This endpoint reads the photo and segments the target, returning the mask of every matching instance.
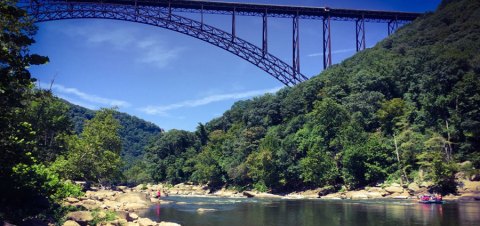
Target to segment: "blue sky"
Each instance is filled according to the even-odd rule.
[[[253,65],[226,51],[188,36],[164,29],[135,23],[109,20],[80,19],[47,22],[38,24],[39,28],[32,51],[50,57],[50,64],[32,67],[31,72],[42,88],[48,88],[51,81],[54,80],[53,91],[56,95],[73,103],[92,109],[117,106],[122,111],[154,123],[167,130],[175,128],[193,131],[199,122],[204,123],[222,114],[236,101],[279,90],[284,85]],[[441,0],[424,0],[420,1],[408,0],[350,0],[346,1],[336,0],[321,1],[307,0],[288,1],[284,0],[251,0],[246,2],[316,6],[328,6],[334,8],[345,8],[420,12],[433,11]],[[301,72],[309,77],[319,74],[323,67],[321,49],[322,41],[321,22],[312,20],[300,20]],[[287,63],[291,62],[292,20],[269,18],[269,51]],[[334,21],[332,27],[333,63],[339,62],[355,53],[355,25],[351,22]],[[237,36],[261,47],[261,18],[237,16]],[[367,47],[371,47],[380,40],[387,36],[387,24],[366,23],[366,37]],[[230,17],[221,15],[205,15],[204,22],[230,32]],[[198,20],[199,14],[180,14]]]

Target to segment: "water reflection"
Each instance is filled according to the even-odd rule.
[[[348,201],[336,200],[332,201],[318,200],[280,200],[205,198],[168,197],[174,203],[162,205],[156,205],[138,214],[159,221],[168,221],[180,223],[185,226],[195,225],[210,226],[224,225],[231,226],[250,226],[263,225],[267,226],[298,225],[312,226],[323,225],[327,226],[346,225],[369,225],[392,226],[408,225],[442,226],[446,225],[465,226],[480,226],[480,202],[463,203],[451,202],[442,205],[430,204],[420,204],[413,201],[378,200],[358,201]],[[198,208],[215,209],[215,211],[201,213],[197,212]]]

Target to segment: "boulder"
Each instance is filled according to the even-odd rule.
[[[317,197],[324,196],[335,192],[337,190],[332,186],[327,186],[320,189],[314,190],[312,191],[316,191]],[[311,194],[308,194],[308,191],[307,194],[304,195],[309,195]]]
[[[76,222],[71,220],[68,220],[64,222],[62,226],[79,226],[81,225]]]
[[[132,222],[127,222],[126,226],[140,226],[138,223]]]
[[[157,224],[157,223],[153,221],[148,218],[139,218],[137,221],[137,223],[141,226],[153,226]]]
[[[139,192],[130,192],[128,193],[124,193],[117,196],[115,200],[116,202],[125,203],[135,203],[144,205],[148,205],[150,200],[148,199],[146,194]]]
[[[408,189],[411,193],[415,193],[419,191],[420,189],[419,185],[415,182],[413,182],[408,185]]]
[[[385,191],[391,194],[394,193],[403,193],[403,188],[399,186],[391,186],[384,188]]]
[[[117,202],[115,201],[105,200],[103,203],[103,204],[106,208],[103,209],[120,209],[118,208],[122,207],[122,203]]]
[[[366,195],[367,192],[364,190],[360,190],[362,191],[349,191],[345,193],[347,199],[367,199],[368,197]]]
[[[117,220],[120,226],[126,225],[128,222],[126,219],[119,219]]]
[[[380,187],[366,187],[365,190],[369,192],[378,192],[380,193],[385,191]]]
[[[75,203],[80,201],[76,198],[72,197],[68,197],[67,196],[66,201],[70,203]]]
[[[117,188],[116,186],[117,190],[124,192],[126,192],[130,189],[126,186],[117,186]]]
[[[83,200],[82,203],[84,204],[91,205],[95,205],[97,202],[95,200],[87,199],[88,200]]]
[[[126,203],[123,207],[124,210],[128,211],[132,211],[140,209],[148,208],[148,205],[140,203]]]
[[[385,194],[382,192],[369,192],[365,195],[370,199],[373,199],[382,198]]]
[[[132,212],[133,213],[129,213],[127,217],[127,220],[132,221],[137,220],[139,218],[138,215]]]
[[[93,220],[93,218],[92,214],[88,211],[74,211],[76,212],[71,212],[67,214],[67,219],[70,220],[75,221],[81,225],[87,225],[88,223],[89,222]]]
[[[243,195],[249,198],[255,197],[256,194],[254,192],[250,191],[245,191],[244,190]]]
[[[100,203],[95,202],[97,201],[86,199],[88,200],[84,200],[80,203],[79,204],[85,208],[89,210],[91,210],[95,209],[100,208]]]
[[[358,194],[353,194],[351,197],[352,201],[353,200],[368,199],[368,196],[366,194],[362,193],[356,193]]]

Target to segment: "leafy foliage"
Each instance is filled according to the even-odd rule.
[[[440,190],[451,191],[455,186],[451,176],[457,170],[453,166],[456,161],[472,160],[477,168],[479,164],[480,136],[479,132],[480,124],[480,66],[480,2],[471,0],[444,1],[436,13],[430,13],[407,25],[372,48],[363,51],[307,81],[292,88],[285,88],[276,93],[237,102],[220,117],[198,127],[195,133],[200,142],[190,142],[190,145],[168,146],[163,137],[153,142],[165,148],[157,148],[157,159],[149,163],[157,167],[157,180],[182,181],[190,180],[195,182],[255,188],[261,190],[288,190],[314,186],[339,187],[343,185],[355,188],[392,179],[404,182],[416,179],[413,175],[421,169],[427,172],[427,179],[432,179]],[[168,166],[188,170],[180,177],[163,173]],[[159,153],[175,153],[175,159],[172,154],[159,156]]]
[[[111,183],[119,180],[120,175],[120,169],[122,162],[120,157],[121,141],[118,132],[120,126],[118,122],[113,116],[113,110],[105,109],[98,111],[93,119],[86,121],[84,129],[80,136],[73,135],[68,138],[67,145],[69,151],[65,158],[60,158],[53,164],[53,168],[65,178],[79,180],[95,181],[101,184]]]
[[[32,37],[36,30],[25,12],[15,7],[16,1],[0,1],[0,106],[0,162],[0,219],[20,224],[24,219],[33,217],[42,218],[49,214],[54,216],[58,209],[58,203],[66,196],[80,194],[80,188],[62,179],[45,165],[36,160],[50,161],[59,153],[62,145],[61,136],[68,133],[69,121],[61,116],[64,109],[48,92],[37,91],[33,89],[33,80],[27,68],[32,65],[39,65],[47,62],[48,58],[34,54],[30,54],[28,48],[34,41]]]

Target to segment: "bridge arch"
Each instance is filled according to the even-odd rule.
[[[251,63],[269,74],[287,86],[293,86],[308,79],[307,77],[300,73],[296,72],[294,68],[273,55],[265,52],[259,47],[249,42],[235,36],[223,30],[186,17],[181,16],[173,13],[167,9],[158,7],[127,5],[111,3],[90,3],[70,1],[29,1],[28,4],[21,5],[35,20],[35,22],[42,22],[58,20],[91,18],[94,19],[109,19],[133,22],[155,26],[178,32],[201,40],[230,52]]]

